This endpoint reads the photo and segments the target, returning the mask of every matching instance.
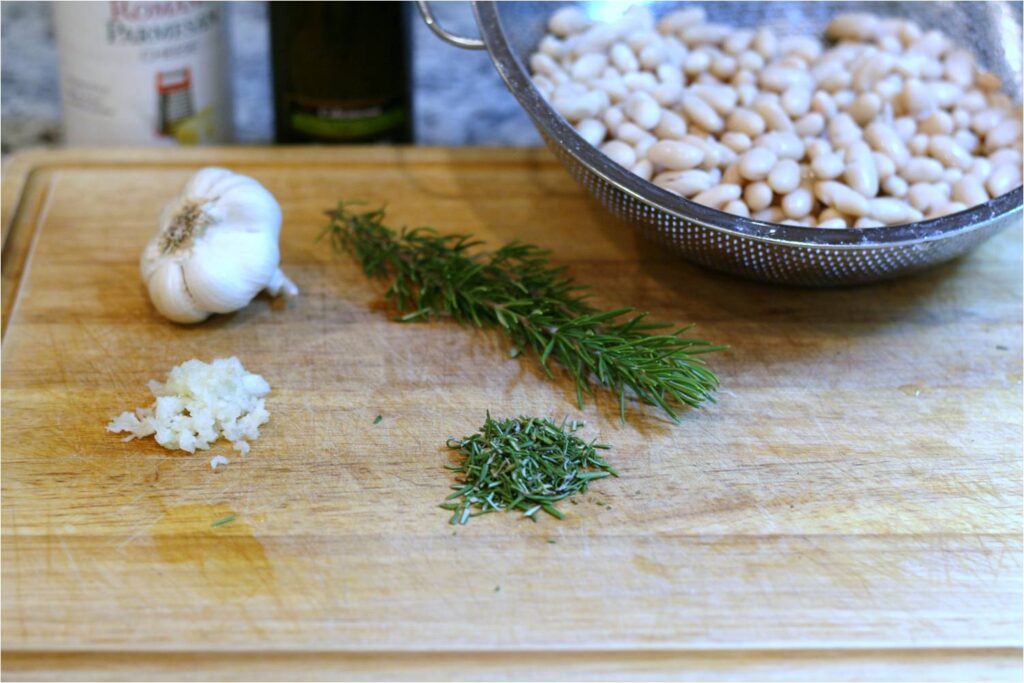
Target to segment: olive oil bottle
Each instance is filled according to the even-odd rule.
[[[275,107],[275,135],[277,143],[361,143],[376,142],[407,143],[412,141],[412,101],[410,83],[409,17],[406,2],[298,2],[276,1],[270,3],[270,21]]]

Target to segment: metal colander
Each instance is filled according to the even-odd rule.
[[[498,71],[561,163],[603,206],[653,240],[673,249],[691,261],[722,271],[759,280],[813,286],[835,286],[872,282],[914,272],[963,254],[1006,227],[1022,225],[1022,188],[1017,188],[982,205],[940,218],[907,225],[862,229],[823,229],[781,225],[749,219],[702,206],[666,191],[620,167],[580,137],[566,120],[554,111],[533,85],[525,64],[545,32],[547,18],[562,5],[577,4],[596,17],[609,6],[605,3],[501,2],[479,1],[473,3],[481,39],[454,36],[436,24],[425,0],[417,0],[425,22],[444,40],[462,48],[487,49]],[[1018,103],[1021,98],[1021,4],[1009,2],[796,2],[711,2],[702,4],[710,20],[738,26],[770,26],[780,33],[821,35],[829,19],[837,13],[859,11],[910,18],[925,28],[938,28],[959,44],[971,49],[981,64],[1003,78],[1005,91]],[[679,3],[657,2],[648,4],[657,17],[673,10]]]

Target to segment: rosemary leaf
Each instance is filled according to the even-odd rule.
[[[502,510],[521,510],[524,516],[534,521],[538,512],[542,511],[561,520],[565,516],[554,504],[586,489],[594,479],[618,475],[599,453],[594,443],[589,443],[573,435],[580,425],[576,423],[558,425],[546,419],[523,417],[495,421],[488,412],[486,421],[478,433],[460,440],[448,439],[447,447],[458,451],[462,459],[458,466],[447,466],[462,475],[441,507],[452,512],[450,524],[465,524],[471,516]]]
[[[427,227],[394,231],[384,225],[384,209],[357,211],[343,201],[327,214],[331,221],[324,231],[337,251],[346,251],[356,258],[368,276],[390,280],[386,295],[400,311],[397,319],[406,323],[448,316],[460,323],[501,330],[511,340],[513,357],[532,349],[550,377],[549,361],[554,361],[573,377],[578,406],[593,392],[593,382],[609,390],[618,397],[621,420],[625,421],[627,396],[660,408],[676,422],[682,406],[696,406],[712,398],[719,381],[699,356],[725,347],[682,336],[690,328],[685,326],[666,333],[673,325],[646,321],[646,314],[627,307],[603,312],[587,303],[589,289],[576,284],[565,275],[565,268],[550,265],[550,253],[533,245],[513,242],[492,251],[472,251],[480,243],[463,234],[440,234]]]

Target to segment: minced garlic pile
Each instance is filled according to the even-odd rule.
[[[216,359],[210,364],[192,359],[172,369],[165,384],[150,380],[149,388],[156,400],[150,407],[127,411],[112,420],[107,427],[108,431],[129,433],[125,440],[154,435],[157,442],[168,449],[180,449],[193,453],[198,449],[207,449],[222,436],[242,454],[249,453],[249,441],[259,438],[259,426],[268,421],[270,414],[265,408],[263,396],[269,393],[271,387],[261,376],[247,372],[236,356],[225,359]]]

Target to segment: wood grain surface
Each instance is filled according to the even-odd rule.
[[[265,678],[1018,679],[1021,675],[1022,617],[1022,275],[1020,230],[1006,231],[967,257],[909,279],[866,287],[825,291],[763,285],[700,269],[642,240],[602,211],[543,150],[353,149],[251,149],[48,152],[16,158],[4,173],[2,444],[2,626],[5,679]],[[709,360],[723,381],[717,404],[687,412],[678,426],[635,405],[625,426],[606,396],[577,410],[569,378],[546,381],[531,358],[512,359],[501,336],[444,323],[402,325],[391,321],[379,284],[367,281],[353,262],[316,241],[326,210],[341,198],[388,204],[390,222],[474,233],[491,244],[518,239],[546,245],[579,281],[592,284],[600,306],[640,306],[662,320],[697,322],[700,336],[732,346]],[[138,257],[162,206],[197,168],[212,163],[253,175],[279,197],[284,213],[282,265],[303,291],[292,304],[260,298],[243,311],[186,328],[157,317],[138,280]],[[474,432],[488,409],[496,415],[531,414],[584,418],[584,434],[613,444],[608,458],[623,476],[597,482],[561,522],[491,514],[454,529],[438,506],[451,484],[445,438]],[[149,439],[126,443],[103,429],[111,415],[149,402],[145,384],[186,359],[232,356],[269,380],[271,420],[244,459],[221,447],[194,456],[165,450]],[[227,453],[233,462],[214,474],[208,459]]]

